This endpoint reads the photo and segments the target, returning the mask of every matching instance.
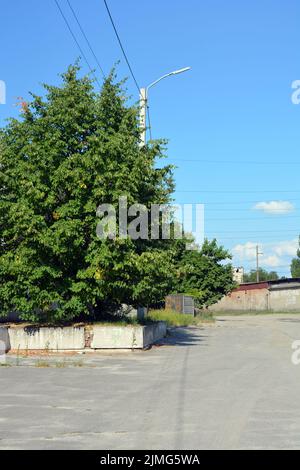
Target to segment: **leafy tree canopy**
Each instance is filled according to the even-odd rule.
[[[127,106],[121,84],[115,82],[114,72],[105,81],[100,95],[95,94],[91,80],[87,77],[79,78],[79,66],[70,66],[62,78],[62,86],[45,85],[46,97],[32,95],[32,100],[23,110],[21,120],[12,119],[0,134],[0,185],[1,189],[0,212],[1,241],[0,250],[0,310],[2,316],[13,310],[21,312],[23,319],[35,321],[71,320],[81,315],[96,315],[100,302],[110,299],[120,303],[147,304],[155,298],[164,296],[171,284],[170,257],[167,252],[148,243],[136,242],[129,239],[101,240],[96,236],[96,208],[103,203],[117,204],[120,195],[128,196],[128,204],[139,203],[147,205],[168,203],[173,187],[171,166],[156,167],[155,161],[163,156],[164,141],[156,141],[141,150],[139,146],[140,135],[136,107]]]
[[[297,251],[297,257],[292,260],[291,265],[291,274],[293,278],[300,278],[300,247]],[[299,239],[299,246],[300,244],[300,237]]]
[[[80,66],[74,64],[63,74],[61,86],[45,86],[45,97],[32,94],[31,102],[22,107],[21,119],[12,119],[0,132],[0,315],[5,316],[12,311],[18,312],[23,320],[45,322],[59,322],[82,318],[99,318],[103,302],[112,301],[118,304],[147,305],[164,299],[165,295],[173,291],[194,293],[201,305],[214,303],[232,288],[231,266],[223,263],[230,255],[214,241],[205,243],[200,251],[185,251],[183,240],[136,240],[119,238],[102,240],[96,236],[96,210],[99,205],[109,203],[117,207],[120,196],[127,196],[129,205],[136,203],[143,204],[150,208],[150,204],[168,204],[174,188],[172,166],[156,164],[163,156],[165,141],[153,141],[141,149],[137,107],[128,105],[122,83],[116,83],[114,72],[105,80],[100,94],[95,94],[90,77],[79,77]]]
[[[260,281],[278,280],[280,278],[279,277],[276,271],[268,271],[262,268],[259,268],[259,277]],[[255,269],[254,269],[249,272],[250,273],[245,273],[244,276],[244,281],[245,283],[250,282],[256,282],[257,280],[257,273]]]
[[[232,274],[232,267],[230,263],[225,264],[226,260],[231,259],[230,253],[222,247],[218,246],[216,240],[210,241],[206,240],[199,251],[193,251],[181,250],[179,260],[177,266],[177,272],[176,291],[182,293],[194,296],[199,307],[203,307],[211,305],[215,303],[236,287]]]

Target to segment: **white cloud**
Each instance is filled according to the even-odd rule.
[[[288,241],[284,241],[277,243],[274,247],[274,252],[279,256],[283,256],[287,255],[293,257],[296,255],[297,250],[299,246],[298,238],[293,239],[295,240]]]
[[[282,265],[282,260],[276,255],[269,255],[271,256],[263,257],[260,261],[260,265],[270,268],[270,267],[274,268],[279,267]]]
[[[268,202],[261,202],[257,203],[254,207],[255,210],[259,210],[269,214],[286,214],[294,211],[295,207],[294,206],[291,202],[287,201],[270,201]]]
[[[244,244],[239,244],[235,246],[232,250],[232,255],[242,260],[249,260],[249,261],[256,258],[256,249],[257,243],[252,242],[248,242]]]

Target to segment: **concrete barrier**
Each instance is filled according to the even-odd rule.
[[[21,327],[15,326],[17,327],[10,327],[8,331],[9,335],[10,347],[13,350],[82,350],[85,346],[85,338],[84,327],[37,327],[31,326]]]
[[[140,325],[136,326],[109,326],[93,325],[93,337],[91,343],[91,349],[142,349],[154,343],[165,336],[167,330],[165,322],[157,322],[159,323],[144,326]]]
[[[0,354],[8,352],[11,349],[10,344],[10,340],[8,331],[8,327],[0,327]]]
[[[124,349],[143,348],[143,327],[139,326],[109,326],[93,325],[93,337],[91,343],[91,349]]]
[[[166,335],[167,329],[165,321],[146,325],[130,325],[126,326],[110,325],[103,326],[99,324],[69,327],[53,327],[19,326],[17,325],[0,327],[0,336],[1,346],[5,345],[6,352],[9,350],[44,350],[55,351],[72,350],[95,349],[141,349],[145,348],[159,340]]]
[[[167,327],[165,322],[158,322],[151,325],[148,325],[144,327],[143,336],[143,340],[144,348],[152,344],[153,344],[161,339],[166,336],[167,332]]]

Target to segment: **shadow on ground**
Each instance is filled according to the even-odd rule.
[[[195,346],[205,341],[206,336],[201,334],[200,333],[201,329],[194,327],[182,327],[178,328],[173,328],[169,329],[168,336],[162,339],[157,343],[153,346]]]

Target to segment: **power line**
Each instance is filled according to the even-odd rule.
[[[240,212],[244,213],[247,212],[255,210],[251,208],[243,209],[228,208],[224,209],[225,208],[219,209],[213,209],[209,208],[205,210],[208,212],[228,212],[226,213],[235,212]],[[265,218],[271,220],[276,220],[282,216],[283,217],[289,217],[287,218],[294,217],[299,217],[297,216],[287,216],[281,211],[283,210],[272,210],[272,212],[270,212],[268,216],[264,217],[258,218],[258,220]],[[186,205],[190,204],[195,205],[200,204],[198,203],[190,203],[186,202],[188,203],[181,203],[181,205],[187,204]]]
[[[105,78],[105,74],[93,49],[89,40],[86,35],[84,30],[79,20],[77,15],[72,6],[69,0],[67,0],[67,2],[78,25],[82,34],[83,35],[90,50],[104,78]]]
[[[279,265],[275,267],[272,268],[283,268],[290,267],[290,264],[286,264],[288,265]],[[253,261],[249,260],[248,261],[249,267],[252,267],[253,265]],[[266,264],[263,261],[263,259],[261,263],[262,264]],[[247,261],[246,259],[245,261]],[[254,267],[253,268],[254,270]]]
[[[247,161],[239,160],[241,161],[227,160],[209,160],[195,159],[173,158],[169,157],[173,160],[171,161],[193,162],[211,164],[231,164],[240,166],[244,164],[248,164],[253,165],[251,164],[262,165],[300,165],[300,161],[282,161],[284,162],[269,161],[263,160],[265,161],[250,161],[252,160]]]
[[[127,56],[123,46],[119,35],[113,19],[109,8],[106,0],[104,0],[104,3],[108,14],[112,25],[116,36],[125,59],[129,69],[132,77],[137,88],[139,93],[140,93],[140,88],[138,84]]]
[[[225,201],[208,202],[202,201],[201,203],[205,205],[222,205],[241,204],[253,204],[258,203],[263,201],[260,200],[250,200],[245,201],[233,201],[223,202]],[[234,210],[238,211],[249,210],[247,209],[231,209],[228,208],[224,209],[209,209],[212,210],[218,211],[225,210]],[[189,201],[187,202],[181,202],[181,204],[199,204],[200,202],[198,201],[194,202]],[[300,201],[300,199],[289,198],[289,202],[291,201],[295,202],[296,201]],[[278,200],[275,201],[278,202]]]
[[[273,216],[265,217],[261,217],[239,218],[241,217],[233,218],[207,218],[204,220],[209,221],[231,221],[236,220],[241,222],[246,221],[253,221],[266,220],[270,220],[274,221],[279,219],[280,218],[291,219],[291,218],[295,219],[300,219],[300,216],[290,216],[284,215],[278,216],[278,214],[276,218],[271,217]]]
[[[271,190],[230,190],[223,191],[217,190],[177,190],[174,192],[194,193],[198,192],[199,193],[214,193],[212,194],[219,193],[224,194],[231,193],[235,193],[239,194],[246,193],[293,193],[299,193],[300,191],[300,190],[281,190],[277,189]]]
[[[225,236],[211,235],[211,234],[208,236],[205,235],[205,238],[213,239],[215,238],[221,240],[227,240],[232,241],[237,244],[241,244],[245,243],[240,241],[242,240],[246,240],[248,242],[257,243],[258,239],[260,241],[264,239],[268,241],[282,242],[282,236],[280,235],[275,236],[261,235],[259,234],[256,238],[252,233],[250,236],[246,235],[241,235],[236,237],[230,236],[229,237]]]
[[[94,71],[90,65],[88,60],[79,43],[75,35],[72,30],[72,29],[57,0],[54,0],[59,10],[61,15],[64,20],[66,25],[67,25],[68,29],[74,40],[79,50],[87,65],[90,70],[90,71],[98,85],[101,90],[101,86],[94,72]]]
[[[247,242],[252,242],[254,243],[253,239],[254,235],[252,233],[251,236],[252,240],[249,240],[250,236],[246,235],[244,236],[242,235],[235,237],[230,236],[230,237],[214,235],[210,235],[209,237],[211,239],[216,238],[216,239],[233,241],[237,244],[237,239],[240,243],[238,244],[241,244],[241,240],[247,240]],[[282,241],[282,237],[283,236],[279,235],[273,237],[271,236],[267,236],[259,235],[259,240],[265,239],[268,240],[273,240],[278,242]],[[256,240],[255,243],[256,243],[258,239],[254,238]],[[208,238],[208,237],[205,236],[205,238]]]
[[[238,233],[236,234],[243,233],[249,234],[254,233],[254,234],[267,233],[292,233],[297,232],[295,233],[300,233],[300,227],[297,227],[299,228],[280,230],[252,230],[254,231],[248,230],[238,230],[232,229],[234,230],[220,231],[209,231],[205,233],[211,234],[218,233],[216,234],[231,233]]]

